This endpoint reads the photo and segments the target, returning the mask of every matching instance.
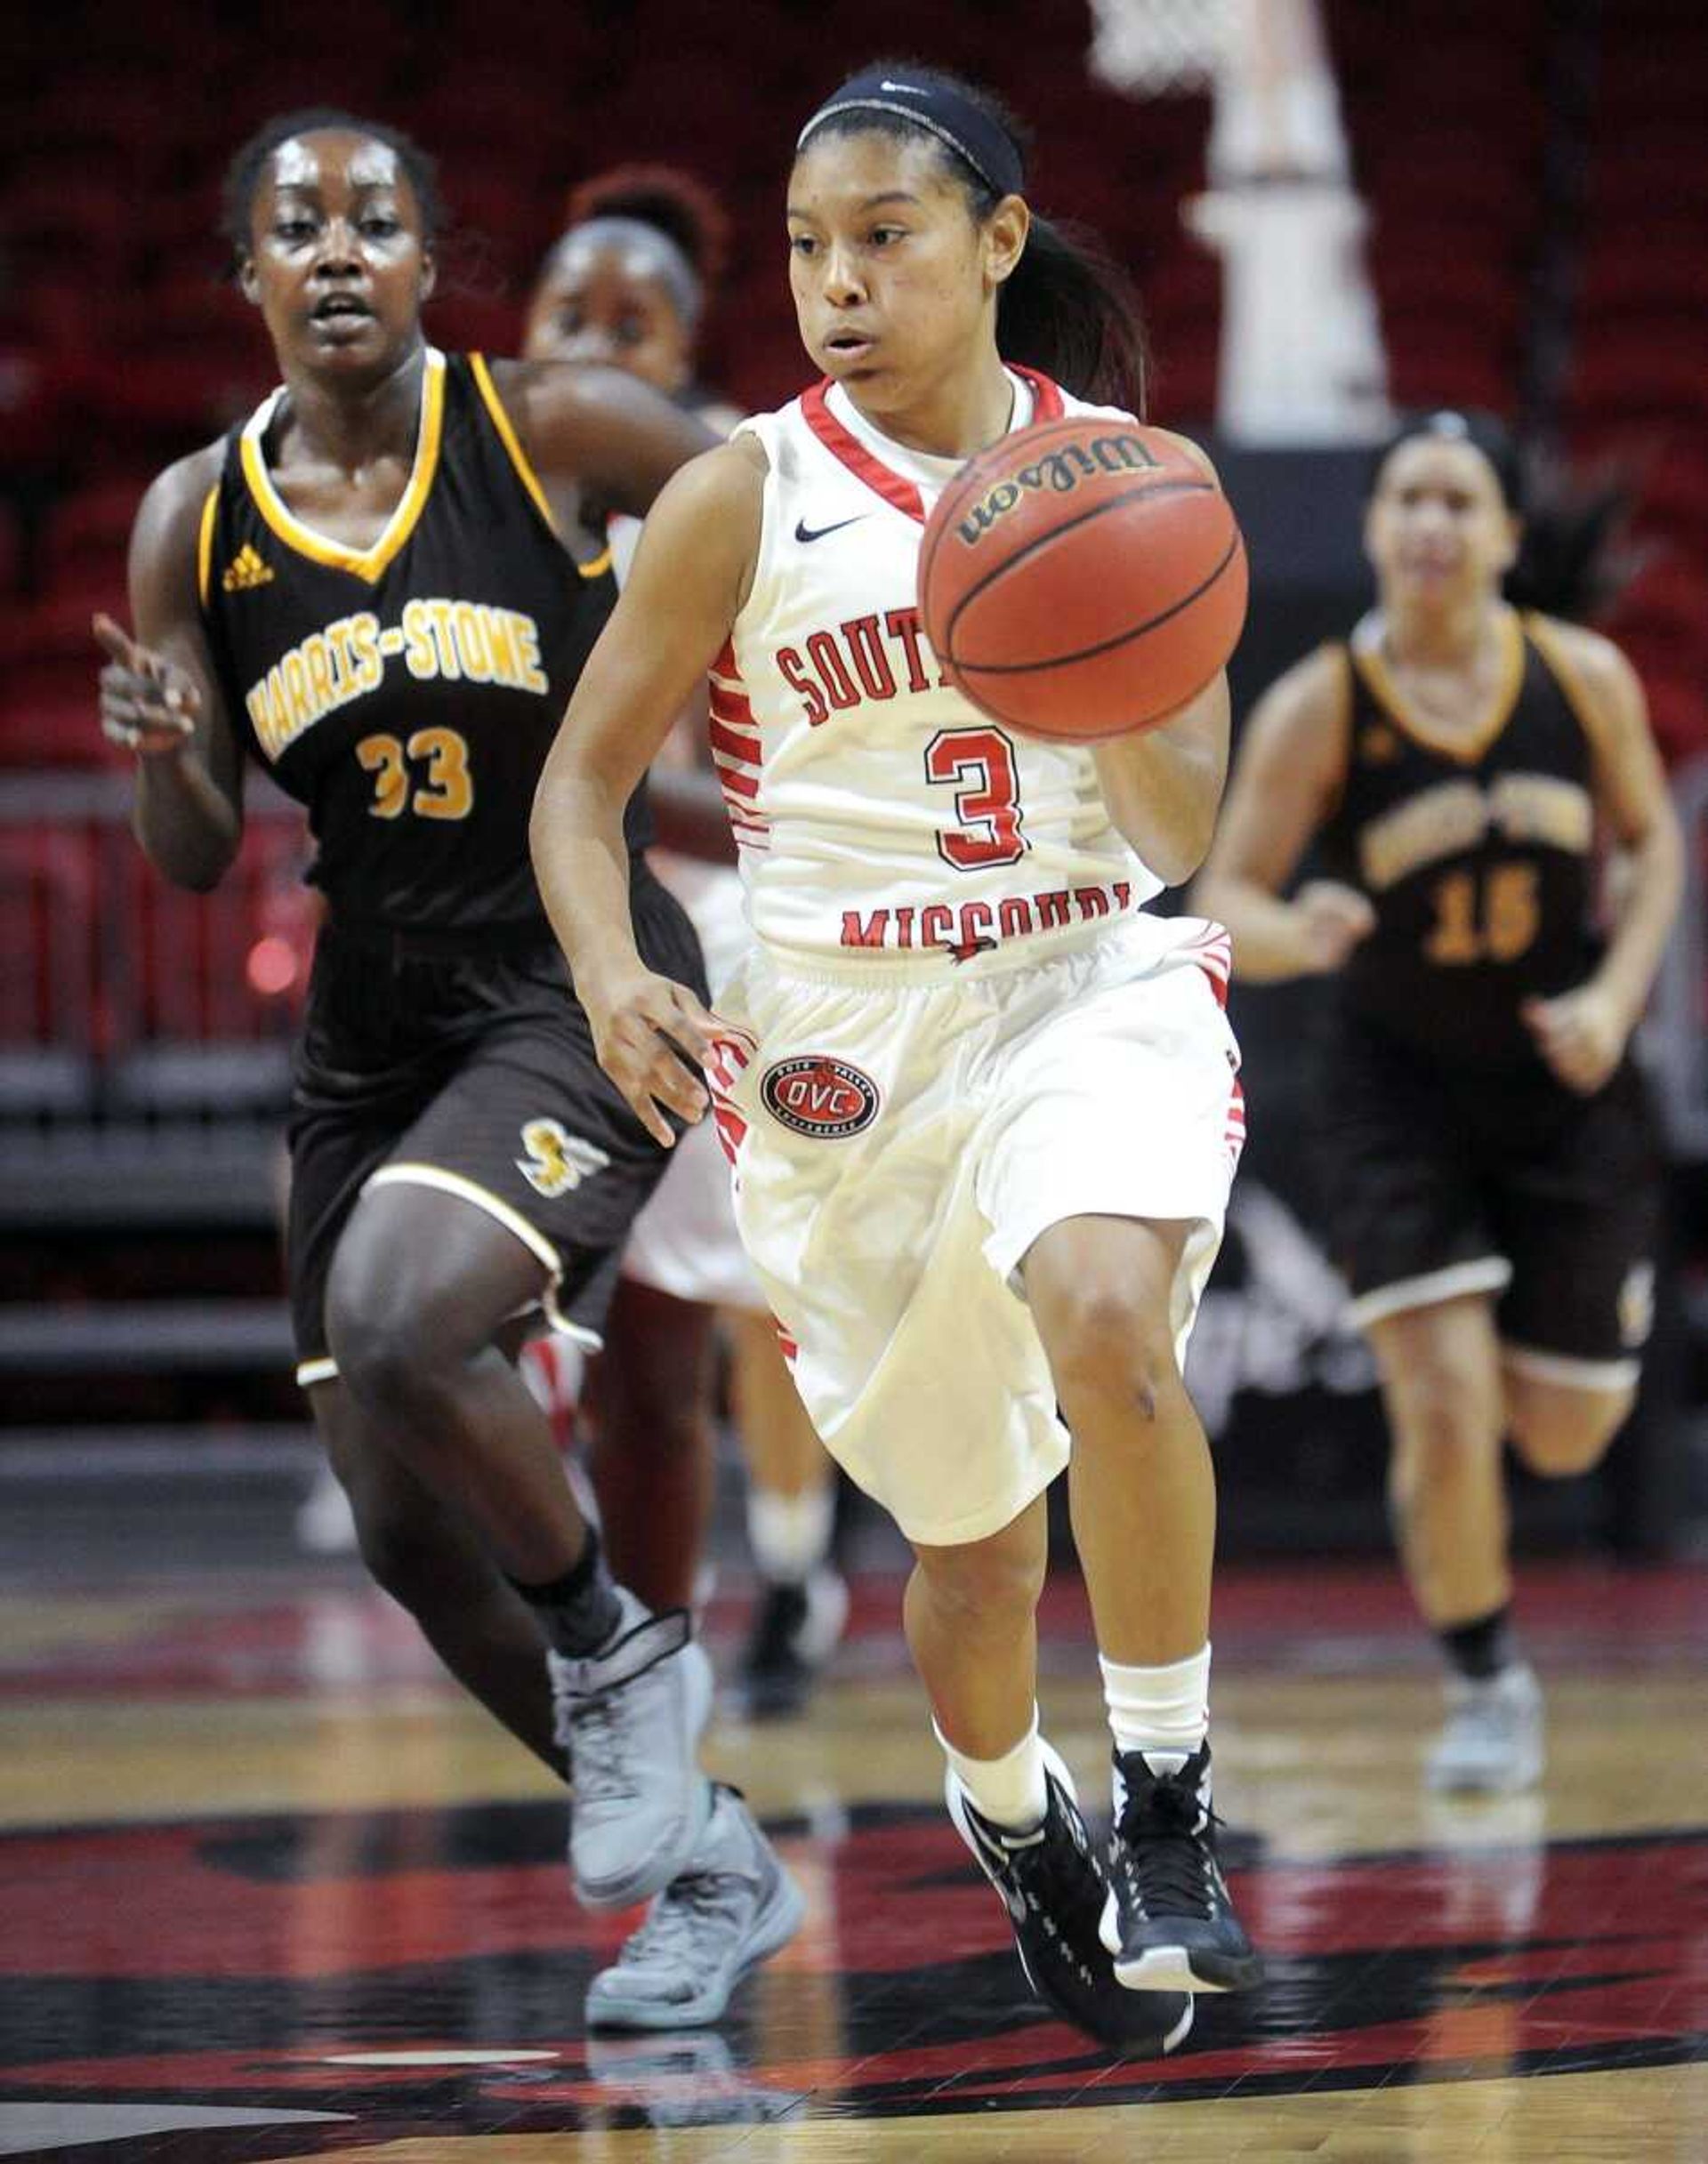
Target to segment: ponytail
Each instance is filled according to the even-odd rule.
[[[1622,475],[1605,476],[1591,483],[1576,483],[1560,466],[1531,459],[1527,462],[1525,493],[1527,501],[1518,557],[1504,582],[1505,597],[1517,607],[1578,622],[1590,622],[1607,610],[1636,568],[1634,556],[1622,532],[1631,504],[1630,486]]]
[[[1041,370],[1075,395],[1094,403],[1118,406],[1143,420],[1147,384],[1147,341],[1138,292],[1098,237],[1084,227],[1059,224],[1034,214],[1023,255],[1002,291],[997,318],[997,343],[1004,358]]]

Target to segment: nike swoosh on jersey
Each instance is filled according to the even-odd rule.
[[[800,543],[810,543],[836,532],[851,524],[858,522],[866,515],[862,512],[826,526],[816,528],[809,528],[803,519],[798,519],[794,531],[794,540]]]

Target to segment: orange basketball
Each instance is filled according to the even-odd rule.
[[[1154,725],[1201,691],[1229,658],[1244,623],[1249,576],[1242,538],[1228,498],[1181,446],[1158,430],[1128,421],[1076,415],[1017,430],[970,462],[939,499],[926,527],[919,563],[920,607],[925,632],[948,679],[984,712],[1035,737],[1094,741]]]

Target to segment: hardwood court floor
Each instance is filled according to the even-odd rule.
[[[712,1757],[769,1822],[809,1899],[802,1935],[742,1991],[720,2027],[673,2039],[584,2035],[579,2005],[624,1920],[577,1915],[561,1867],[562,1813],[545,1778],[438,1678],[405,1620],[338,1568],[310,1565],[232,1576],[119,1574],[100,1590],[40,1587],[0,1597],[0,2156],[166,2158],[200,2164],[288,2157],[480,2164],[797,2164],[922,2157],[958,2164],[1325,2159],[1336,2164],[1693,2164],[1708,2156],[1708,1572],[1557,1567],[1527,1574],[1522,1610],[1550,1696],[1551,1764],[1541,1794],[1475,1807],[1430,1801],[1416,1772],[1438,1704],[1431,1665],[1385,1566],[1225,1573],[1217,1619],[1218,1778],[1237,1895],[1271,1971],[1260,1995],[1203,1999],[1190,2046],[1170,2060],[1116,2061],[1043,2015],[1026,1992],[998,1905],[973,1875],[939,1801],[939,1764],[893,1631],[898,1582],[862,1585],[853,1635],[808,1723],[761,1730],[720,1723]],[[1045,1610],[1045,1720],[1093,1804],[1106,1797],[1103,1736],[1078,1594],[1054,1585]],[[736,1603],[713,1611],[713,1648],[728,1660]]]

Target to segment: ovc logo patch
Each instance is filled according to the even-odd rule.
[[[797,1056],[769,1066],[761,1081],[761,1098],[767,1109],[785,1126],[803,1136],[828,1139],[842,1138],[861,1132],[874,1122],[880,1107],[880,1092],[870,1078],[850,1063],[826,1056]]]

